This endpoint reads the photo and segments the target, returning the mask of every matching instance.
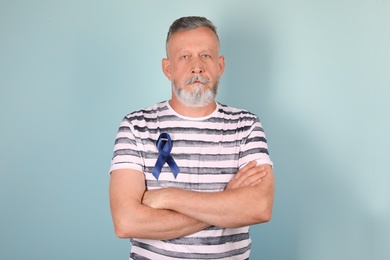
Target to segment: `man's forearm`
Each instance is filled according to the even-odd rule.
[[[269,173],[260,182],[255,185],[250,185],[218,192],[199,192],[170,188],[147,192],[145,193],[143,203],[154,208],[173,210],[203,222],[222,227],[238,227],[270,221],[272,211],[274,192],[274,178],[271,167],[267,168]]]
[[[114,220],[114,223],[117,236],[123,238],[132,238],[155,239],[161,240],[177,238],[195,233],[209,226],[209,224],[204,223],[191,217],[175,211],[163,209],[154,209],[140,204],[135,214],[117,215],[118,217],[117,221]]]
[[[121,238],[167,239],[176,238],[191,234],[206,228],[208,224],[171,210],[167,210],[155,209],[141,203],[145,190],[145,184],[144,173],[129,169],[115,170],[111,173],[110,188],[110,206],[116,235]]]
[[[167,189],[165,195],[162,195],[165,199],[162,206],[169,209],[179,212],[188,216],[210,224],[222,227],[239,227],[268,221],[270,217],[270,209],[271,205],[266,205],[266,202],[262,203],[262,199],[257,196],[253,196],[255,187],[247,187],[234,190],[212,193],[195,192],[176,189]]]

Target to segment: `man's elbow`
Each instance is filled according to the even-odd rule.
[[[261,210],[256,213],[254,217],[254,223],[256,224],[265,223],[270,221],[272,217],[272,207],[267,207],[269,208],[263,209]]]
[[[131,238],[135,236],[135,232],[134,228],[133,228],[127,224],[123,223],[114,223],[114,229],[115,235],[119,238],[124,239]]]
[[[226,228],[235,228],[244,226],[253,225],[269,222],[271,220],[272,216],[272,210],[267,210],[265,211],[253,211],[248,214],[250,215],[241,215],[243,216],[242,221],[229,223],[225,223],[225,225],[220,225]]]
[[[272,210],[268,210],[266,211],[261,214],[260,213],[259,219],[259,223],[265,223],[271,221],[272,215]]]
[[[115,229],[115,234],[118,238],[123,239],[130,238],[130,237],[127,232],[126,232],[123,230],[119,229]]]
[[[128,238],[130,238],[128,230],[121,226],[117,225],[114,226],[115,235],[119,238],[123,239]]]

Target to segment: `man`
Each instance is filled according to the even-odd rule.
[[[274,179],[271,162],[264,133],[257,116],[245,110],[237,109],[221,104],[215,101],[219,80],[225,70],[224,57],[219,55],[219,39],[214,25],[204,17],[184,17],[175,21],[170,27],[166,42],[167,58],[162,60],[162,69],[172,86],[172,99],[129,114],[123,119],[117,135],[111,167],[110,196],[111,209],[116,235],[121,238],[130,238],[132,243],[130,259],[249,259],[251,242],[249,235],[249,225],[266,222],[271,219],[274,195]]]

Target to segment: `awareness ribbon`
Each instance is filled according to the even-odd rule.
[[[170,154],[172,147],[172,142],[170,137],[169,134],[165,133],[161,133],[157,141],[156,142],[156,146],[159,152],[159,155],[155,165],[152,171],[152,173],[158,181],[158,179],[162,168],[166,161],[174,175],[175,179],[180,171],[180,169],[179,168]]]

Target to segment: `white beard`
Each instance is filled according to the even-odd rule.
[[[185,105],[189,107],[203,107],[208,105],[215,100],[219,83],[218,80],[213,87],[209,89],[204,87],[203,84],[194,84],[191,89],[191,90],[184,89],[180,89],[177,85],[173,79],[172,82],[172,89],[176,97]]]

